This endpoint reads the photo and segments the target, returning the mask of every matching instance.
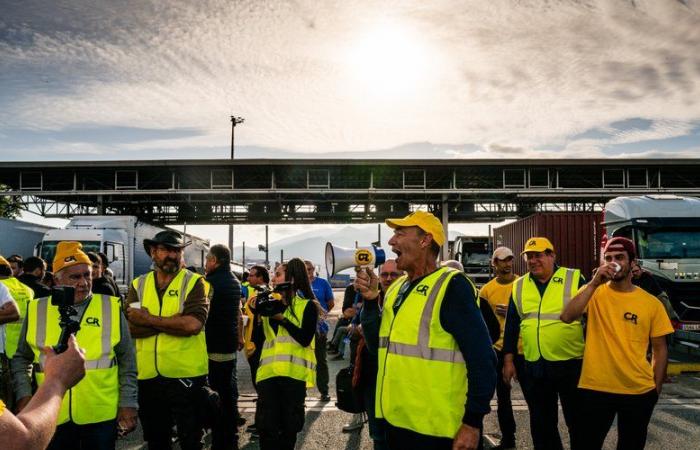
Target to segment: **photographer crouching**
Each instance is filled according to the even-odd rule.
[[[30,302],[20,335],[18,347],[11,363],[18,410],[22,411],[30,402],[32,395],[30,373],[33,364],[40,391],[48,371],[46,355],[42,350],[51,345],[59,353],[67,348],[70,335],[74,334],[79,346],[84,349],[86,374],[84,378],[64,395],[57,423],[56,432],[48,447],[52,450],[86,448],[99,450],[114,449],[117,434],[125,435],[135,429],[137,413],[137,392],[135,356],[126,320],[121,312],[118,298],[92,293],[91,263],[79,242],[58,242],[53,265],[58,287],[53,289],[51,296]]]
[[[256,420],[262,450],[294,450],[297,433],[303,428],[305,417],[305,404],[306,388],[314,385],[316,361],[314,351],[314,338],[320,309],[314,299],[303,260],[294,258],[278,267],[273,281],[275,288],[273,292],[258,292],[253,310],[262,316],[262,324],[265,338],[256,377],[258,396]]]

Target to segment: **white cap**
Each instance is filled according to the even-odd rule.
[[[514,255],[511,249],[507,247],[502,246],[495,249],[493,253],[492,260],[504,260],[508,258],[509,257],[514,257]]]

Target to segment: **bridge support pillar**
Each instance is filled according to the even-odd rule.
[[[442,202],[441,213],[441,220],[443,227],[445,236],[445,240],[442,246],[440,258],[443,261],[449,259],[449,237],[448,233],[449,205],[446,196],[443,196]]]

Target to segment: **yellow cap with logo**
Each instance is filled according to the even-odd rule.
[[[403,218],[397,219],[386,219],[386,223],[390,228],[417,226],[423,230],[423,231],[432,235],[434,241],[441,247],[445,241],[445,233],[441,222],[431,213],[423,211],[416,211]]]
[[[65,268],[78,264],[84,264],[91,265],[91,262],[87,254],[82,251],[82,245],[80,242],[68,241],[62,241],[57,244],[55,257],[53,261],[53,271],[56,273]]]
[[[524,249],[521,253],[521,255],[530,252],[544,252],[547,250],[554,251],[554,248],[552,244],[547,238],[543,237],[531,237],[527,242]]]

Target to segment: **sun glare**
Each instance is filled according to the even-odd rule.
[[[431,70],[428,54],[426,47],[417,34],[406,27],[395,24],[385,24],[363,34],[352,45],[348,60],[355,79],[360,83],[362,88],[374,95],[389,95],[404,94],[409,91],[419,89],[426,76]]]

